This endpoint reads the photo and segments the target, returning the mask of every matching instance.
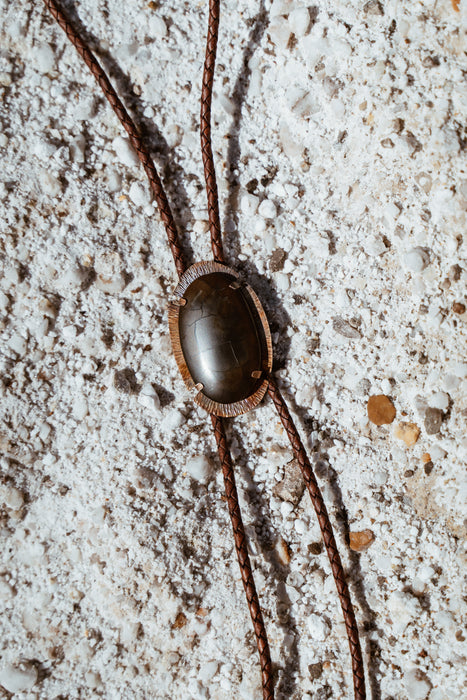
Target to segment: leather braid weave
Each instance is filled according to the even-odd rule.
[[[150,153],[136,126],[118,96],[101,66],[66,14],[55,0],[44,0],[45,5],[64,32],[90,70],[127,133],[130,141],[147,175],[157,203],[161,218],[165,226],[169,243],[174,260],[178,275],[182,275],[186,268],[184,257],[178,238],[178,234],[170,206]]]
[[[200,126],[201,145],[207,194],[209,223],[212,249],[214,260],[221,263],[225,263],[223,248],[219,210],[218,193],[211,141],[211,113],[212,93],[218,34],[220,7],[220,0],[209,0],[209,17],[205,59],[202,84]]]
[[[274,700],[273,677],[268,640],[263,620],[252,572],[238,498],[231,455],[228,447],[222,417],[211,415],[212,422],[223,472],[226,497],[233,529],[236,550],[244,588],[256,637],[262,672],[263,700]]]
[[[350,645],[356,700],[364,700],[365,694],[363,665],[356,621],[336,544],[324,502],[302,443],[283,398],[271,377],[268,390],[291,442],[295,456],[298,460],[317,515],[341,602]],[[43,0],[46,6],[65,33],[90,70],[126,131],[150,182],[168,238],[177,271],[180,276],[185,272],[186,266],[173,216],[164,190],[150,153],[132,120],[97,60],[56,0]],[[269,647],[252,573],[240,511],[231,456],[227,444],[223,423],[221,417],[211,416],[224,476],[225,488],[240,569],[255,632],[262,670],[263,700],[274,700],[273,678]],[[218,195],[211,143],[211,108],[219,19],[219,0],[209,0],[209,22],[202,90],[200,127],[202,152],[207,192],[212,251],[216,261],[224,263],[219,212]]]
[[[224,478],[225,491],[234,534],[235,545],[244,588],[256,638],[262,672],[263,700],[274,700],[274,682],[268,640],[252,572],[238,498],[232,460],[228,446],[222,418],[211,414],[212,424],[214,431]],[[211,243],[214,260],[221,263],[225,263],[220,221],[217,183],[211,143],[211,114],[212,94],[219,24],[220,0],[209,0],[209,16],[201,99],[200,127],[201,145],[208,204],[208,209]]]
[[[268,392],[274,404],[291,443],[294,455],[299,464],[316,513],[339,596],[347,632],[352,662],[355,700],[364,700],[366,696],[363,663],[357,624],[343,568],[327,510],[308,457],[286,403],[273,379],[269,376],[269,383]]]

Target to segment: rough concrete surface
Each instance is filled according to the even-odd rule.
[[[465,615],[467,402],[466,315],[466,8],[448,0],[418,2],[319,0],[223,0],[213,112],[213,136],[227,258],[252,285],[268,310],[274,343],[276,376],[306,441],[335,527],[360,625],[370,698],[386,700],[467,698]],[[238,569],[212,432],[206,415],[192,403],[172,356],[167,327],[167,299],[177,280],[163,228],[146,180],[120,125],[84,65],[42,4],[0,0],[0,363],[0,694],[6,698],[229,699],[257,700],[261,695],[258,656]],[[228,426],[255,575],[271,646],[278,700],[352,698],[350,657],[336,591],[309,498],[301,490],[285,470],[294,468],[290,446],[268,399]],[[191,261],[210,258],[206,203],[199,142],[199,100],[208,2],[175,0],[120,2],[68,2],[129,109],[148,138]],[[368,419],[369,397],[386,395],[397,411],[393,422],[377,426]]]

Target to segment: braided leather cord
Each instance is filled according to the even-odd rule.
[[[224,477],[225,491],[234,534],[235,545],[244,588],[256,638],[262,673],[263,700],[274,700],[274,682],[268,640],[252,572],[238,498],[232,460],[228,447],[222,418],[212,414],[211,418]],[[202,83],[200,122],[201,146],[208,203],[208,209],[211,244],[214,260],[221,263],[225,262],[222,240],[217,183],[211,141],[211,109],[220,12],[220,0],[209,0],[209,15],[205,59]]]
[[[187,267],[178,239],[178,233],[164,189],[148,149],[134,124],[102,68],[72,23],[55,0],[44,0],[45,5],[67,36],[90,70],[126,131],[150,182],[167,235],[177,271],[180,277]],[[273,380],[269,378],[270,382],[268,390],[290,439],[295,455],[300,464],[304,478],[315,508],[338,591],[346,624],[351,652],[356,700],[364,700],[365,694],[363,664],[356,622],[345,577],[325,505],[307,456],[285,402]],[[262,668],[263,700],[274,700],[273,677],[268,641],[254,582],[248,554],[236,487],[231,456],[228,448],[222,418],[215,416],[211,417],[224,477],[226,495],[234,533],[235,544],[244,587],[253,624]],[[211,241],[214,259],[219,262],[224,263],[221,233],[217,186],[211,144],[211,128],[210,124],[213,81],[219,21],[219,0],[209,0],[209,22],[201,102],[201,142],[208,201]]]
[[[97,60],[66,14],[55,0],[44,0],[45,5],[89,68],[128,134],[131,142],[146,172],[163,220],[178,274],[182,275],[186,268],[183,253],[179,244],[177,230],[165,192],[149,152],[136,127]],[[222,423],[213,417],[213,424],[225,477],[226,491],[234,532],[236,548],[249,608],[255,631],[262,669],[264,700],[273,700],[273,679],[268,642],[256,591],[248,555],[231,460]],[[201,119],[201,139],[205,172],[213,254],[217,262],[224,262],[222,246],[216,178],[211,145],[211,130],[210,123],[213,81],[219,21],[219,0],[210,0],[209,23],[202,94]]]
[[[366,696],[364,676],[364,669],[357,624],[343,568],[327,510],[308,457],[286,403],[273,379],[269,376],[269,383],[268,392],[274,404],[291,443],[294,455],[299,464],[316,513],[339,596],[347,631],[352,663],[355,700],[364,700]]]
[[[178,234],[169,203],[153,161],[148,149],[139,133],[137,128],[118,96],[101,66],[66,14],[55,0],[44,0],[45,5],[64,32],[90,70],[126,131],[133,147],[146,172],[157,203],[161,218],[165,226],[170,247],[174,260],[178,275],[182,275],[186,268],[183,252],[178,239]]]
[[[220,7],[220,0],[209,0],[209,17],[205,59],[202,84],[200,124],[201,147],[207,194],[209,223],[213,256],[215,261],[221,263],[225,263],[223,248],[219,210],[218,193],[211,141],[211,107],[219,23]]]
[[[222,417],[212,415],[211,418],[218,448],[218,452],[223,471],[225,490],[234,536],[235,543],[243,584],[247,599],[250,613],[254,628],[260,659],[262,674],[263,700],[273,700],[274,696],[272,668],[268,641],[253,577],[252,572],[238,498],[231,455],[227,444],[224,426]]]

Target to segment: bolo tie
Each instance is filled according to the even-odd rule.
[[[65,33],[93,75],[128,135],[129,140],[145,170],[165,229],[179,279],[168,309],[170,337],[176,361],[186,385],[194,397],[194,401],[208,412],[211,419],[224,479],[226,499],[233,529],[236,551],[259,654],[262,674],[263,700],[274,700],[274,676],[267,636],[253,576],[239,503],[232,459],[226,436],[225,419],[242,414],[256,407],[268,393],[290,441],[294,456],[299,465],[316,513],[341,605],[349,643],[352,664],[354,697],[359,700],[366,697],[362,655],[356,620],[342,564],[325,504],[305,449],[285,401],[272,375],[273,358],[271,336],[267,319],[260,301],[251,287],[226,263],[223,248],[216,177],[211,142],[211,107],[219,24],[220,0],[209,0],[209,16],[205,59],[202,82],[200,121],[201,148],[208,204],[209,226],[213,259],[187,265],[167,196],[147,146],[104,71],[80,33],[56,0],[44,0],[46,6]]]

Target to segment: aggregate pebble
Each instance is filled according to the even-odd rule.
[[[277,484],[273,487],[273,494],[284,501],[289,501],[292,505],[297,505],[300,501],[303,495],[305,488],[305,484],[301,470],[297,460],[293,459],[285,465],[284,472],[284,478]]]
[[[450,280],[451,280],[455,282],[459,281],[461,278],[462,273],[462,269],[460,265],[456,264],[455,264],[451,266],[451,267],[448,274]]]
[[[429,398],[429,406],[438,409],[445,412],[448,408],[450,403],[450,396],[445,392],[437,392]]]
[[[396,410],[391,400],[386,395],[372,395],[367,402],[367,409],[369,420],[373,423],[378,426],[392,423],[396,415]]]
[[[2,502],[8,507],[15,511],[19,510],[22,506],[24,502],[24,496],[22,492],[18,489],[14,487],[10,486],[0,486],[0,502]]]
[[[143,406],[150,409],[155,412],[159,412],[161,407],[161,402],[159,397],[155,389],[149,382],[145,382],[141,387],[140,392],[138,398],[138,402]]]
[[[440,431],[443,421],[444,416],[443,412],[440,408],[432,407],[428,407],[425,412],[424,425],[427,434],[430,435],[436,434]]]
[[[210,478],[212,471],[212,463],[207,457],[203,455],[199,455],[190,459],[186,462],[186,469],[190,476],[197,481],[202,482],[206,482]]]
[[[408,270],[416,273],[420,273],[426,268],[430,261],[428,253],[421,247],[417,247],[407,252],[403,257],[403,261]]]
[[[122,136],[118,136],[113,140],[112,145],[114,150],[117,157],[120,161],[122,165],[129,167],[136,167],[139,163],[138,158],[128,139]]]
[[[334,317],[332,325],[334,331],[340,335],[347,338],[352,339],[360,339],[361,335],[360,331],[354,326],[344,319],[340,317]]]
[[[4,601],[4,602],[9,600],[13,597],[14,593],[14,589],[13,588],[7,581],[0,579],[0,600]]]
[[[269,259],[269,267],[272,272],[277,272],[283,269],[286,258],[286,254],[284,250],[280,249],[275,249]]]
[[[309,629],[312,635],[312,637],[318,641],[323,641],[330,635],[331,629],[329,623],[320,616],[316,614],[310,614],[307,618],[306,622]]]
[[[364,551],[369,548],[376,538],[374,534],[371,530],[367,529],[366,530],[353,532],[349,532],[349,544],[350,548],[354,551],[360,552]]]
[[[27,664],[9,665],[0,666],[0,684],[9,692],[15,694],[25,692],[33,688],[37,680],[37,670],[33,667]]]
[[[410,669],[404,676],[404,686],[408,696],[412,700],[425,700],[428,696],[432,687],[431,683],[424,672],[418,669]]]
[[[278,558],[282,565],[287,566],[290,562],[291,556],[289,547],[286,541],[280,536],[276,543],[276,550]]]
[[[290,12],[288,16],[288,22],[291,30],[297,38],[305,35],[308,31],[310,23],[310,12],[308,7],[297,7]]]
[[[416,443],[418,439],[420,434],[420,430],[418,426],[411,422],[402,422],[395,426],[394,431],[394,436],[398,439],[403,440],[407,446],[411,447]]]
[[[135,182],[131,184],[129,192],[130,199],[132,200],[135,205],[143,207],[148,205],[150,202],[150,197],[146,188],[141,183]]]
[[[27,339],[19,334],[15,333],[9,338],[8,344],[9,348],[16,354],[21,356],[25,354],[27,349]]]
[[[262,201],[258,208],[258,212],[263,218],[267,219],[271,219],[271,220],[275,218],[277,214],[277,209],[275,203],[267,199]]]
[[[446,456],[447,452],[440,445],[436,444],[430,447],[430,456],[432,461],[438,461],[442,459]]]

